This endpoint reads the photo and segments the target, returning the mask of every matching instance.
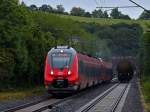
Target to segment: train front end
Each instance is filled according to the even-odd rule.
[[[77,90],[79,81],[78,70],[78,62],[77,55],[76,51],[72,48],[70,48],[66,46],[59,46],[55,48],[52,48],[48,53],[46,58],[45,67],[45,72],[44,76],[45,86],[49,93],[66,93],[70,92],[69,93]]]

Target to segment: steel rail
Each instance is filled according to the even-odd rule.
[[[39,103],[47,100],[47,96],[46,98],[43,98],[39,100],[26,103],[22,105],[20,105],[7,109],[3,110],[3,112],[13,112],[27,107],[32,106]],[[51,98],[51,97],[50,96],[50,98]]]
[[[126,86],[121,93],[119,97],[115,103],[112,107],[111,112],[115,112],[116,109],[124,94],[128,86],[127,84]]]
[[[72,96],[67,97],[63,99],[62,99],[58,100],[57,98],[55,99],[59,101],[54,102],[50,104],[45,104],[46,106],[40,107],[37,109],[31,111],[33,112],[39,112],[49,109],[57,108],[57,104],[58,105],[66,101],[70,101],[68,100],[75,98],[73,97],[81,96],[79,95],[87,93],[87,90],[82,90],[84,91],[80,90],[82,91]],[[45,102],[49,100],[55,100],[52,96],[50,98],[52,99],[49,99],[45,98],[38,101],[34,101],[30,103],[22,104],[24,105],[16,106],[16,107],[5,110],[2,112],[11,112],[25,110],[23,109],[29,108],[33,106],[38,105],[40,103]],[[118,85],[119,84],[115,84],[115,85],[110,87],[109,89],[105,90],[106,91],[107,91],[114,88],[114,87]]]
[[[97,104],[105,98],[108,97],[106,96],[110,94],[108,93],[111,93],[114,89],[115,91],[115,87],[116,88],[121,84],[119,84],[110,89],[106,91],[94,99],[90,102],[86,104],[86,105],[82,107],[78,110],[75,112],[88,112],[90,110]],[[128,84],[126,85],[125,86],[121,92],[119,96],[112,106],[110,108],[110,112],[115,112],[115,111],[117,107],[125,92],[128,86]]]
[[[90,102],[86,104],[86,105],[82,107],[78,110],[75,112],[87,112],[88,111],[93,107],[99,102],[103,99],[106,97],[104,96],[106,96],[117,87],[119,86],[119,84],[115,84],[115,85],[105,91],[94,99]]]
[[[32,112],[41,112],[49,109],[50,110],[54,109],[55,108],[59,108],[59,104],[61,104],[65,102],[69,101],[77,97],[82,95],[83,94],[87,93],[87,92],[88,88],[87,90],[82,90],[84,91],[80,90],[82,91],[74,95],[63,99],[59,101],[54,103],[41,108],[35,111]],[[114,84],[116,85],[112,86],[106,90],[105,91],[109,90],[115,86],[119,85],[118,84]]]

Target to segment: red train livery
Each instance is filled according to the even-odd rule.
[[[66,93],[76,91],[90,86],[95,85],[102,82],[103,81],[110,81],[112,78],[112,67],[111,63],[107,63],[103,61],[100,59],[95,58],[82,54],[76,52],[73,48],[65,46],[59,46],[55,48],[52,48],[48,53],[46,58],[45,67],[45,71],[44,78],[45,86],[49,93]]]

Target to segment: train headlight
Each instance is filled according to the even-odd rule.
[[[59,51],[62,53],[63,53],[63,50]]]
[[[71,75],[71,71],[69,69],[68,74],[69,75]]]
[[[55,73],[52,71],[49,73],[52,75]]]

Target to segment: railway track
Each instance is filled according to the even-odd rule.
[[[58,105],[58,104],[66,101],[76,96],[76,95],[68,97],[67,97],[63,99],[55,98],[52,97],[48,99],[44,99],[39,101],[34,102],[25,104],[26,105],[21,105],[16,107],[5,110],[2,112],[49,112],[54,105]]]
[[[108,89],[106,90],[94,99],[88,103],[77,110],[76,112],[92,112],[96,111],[103,112],[115,112],[116,108],[117,110],[121,110],[120,108],[118,109],[117,107],[119,103],[122,98],[128,87],[128,84],[122,84],[116,83],[118,84],[115,84]],[[74,102],[74,99],[78,97],[79,95],[79,98],[83,95],[90,91],[88,90],[84,90],[72,96],[67,97],[63,99],[59,99],[51,97],[42,101],[36,102],[18,107],[12,108],[8,110],[3,111],[5,112],[49,112],[53,111],[53,109],[67,102]],[[61,110],[58,111],[61,112]]]
[[[48,112],[54,107],[57,105],[74,98],[75,97],[76,97],[82,94],[87,94],[85,93],[89,91],[89,89],[85,89],[87,90],[84,90],[72,96],[67,97],[63,99],[55,98],[51,96],[48,98],[44,98],[37,101],[35,101],[21,105],[11,108],[1,111],[3,112]]]
[[[75,112],[121,112],[123,106],[123,102],[124,103],[128,92],[130,87],[130,84],[116,84],[104,92],[88,103]],[[121,104],[120,102],[121,100]]]

